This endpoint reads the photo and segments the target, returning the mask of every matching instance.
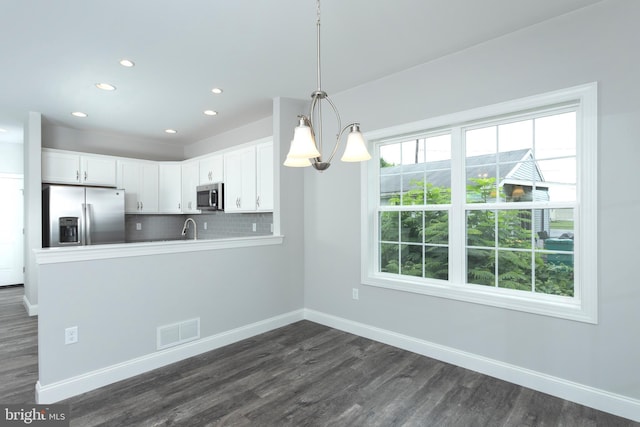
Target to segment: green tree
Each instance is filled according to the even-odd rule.
[[[573,296],[573,266],[548,262],[545,255],[532,249],[532,226],[531,210],[468,210],[466,221],[467,249],[467,282],[490,286],[496,286],[512,289],[532,291],[532,274],[535,274],[535,291],[550,294]],[[380,217],[381,237],[381,271],[390,273],[440,279],[448,279],[448,212],[444,210],[423,210],[425,211],[382,212]],[[389,204],[393,206],[425,205],[425,196],[429,205],[446,204],[451,201],[451,190],[420,181],[412,181],[410,190],[390,197]],[[475,178],[467,187],[467,201],[485,202],[496,197],[496,192],[503,198],[502,190],[496,190],[495,178]],[[532,272],[532,256],[534,267]]]

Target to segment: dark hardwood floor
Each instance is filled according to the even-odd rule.
[[[302,321],[61,402],[70,404],[72,426],[369,426],[636,426],[640,424],[406,351],[310,322]],[[0,403],[33,403],[37,373],[36,320],[27,317],[21,304],[22,288],[0,289],[1,349],[2,365],[0,369]]]

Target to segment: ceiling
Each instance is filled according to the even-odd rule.
[[[59,0],[2,0],[0,35],[0,129],[0,141],[20,142],[23,122],[29,111],[41,112],[45,123],[79,129],[105,131],[181,145],[185,145],[271,115],[272,99],[277,96],[305,99],[316,89],[315,4],[314,0]],[[595,3],[600,0],[371,0],[322,0],[322,89],[333,94]],[[98,90],[94,84],[107,81],[118,88],[111,92]],[[123,57],[135,61],[135,67],[125,68],[118,63]],[[71,116],[74,110],[89,114],[85,119]],[[219,112],[213,117],[202,114],[207,108]],[[223,94],[213,95],[211,88],[223,88]],[[164,133],[169,127],[178,131],[173,135]]]

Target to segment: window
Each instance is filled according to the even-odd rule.
[[[596,220],[596,84],[591,84],[390,129],[367,135],[373,144],[374,160],[362,168],[367,194],[363,208],[367,213],[363,231],[363,283],[372,285],[451,298],[595,323],[597,319]]]

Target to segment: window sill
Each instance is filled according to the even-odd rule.
[[[374,286],[399,291],[408,292],[473,303],[536,314],[589,323],[597,324],[595,310],[591,310],[578,298],[549,295],[469,284],[454,284],[444,281],[422,279],[419,284],[417,280],[404,279],[401,277],[382,273],[365,276],[361,282],[365,285]]]

